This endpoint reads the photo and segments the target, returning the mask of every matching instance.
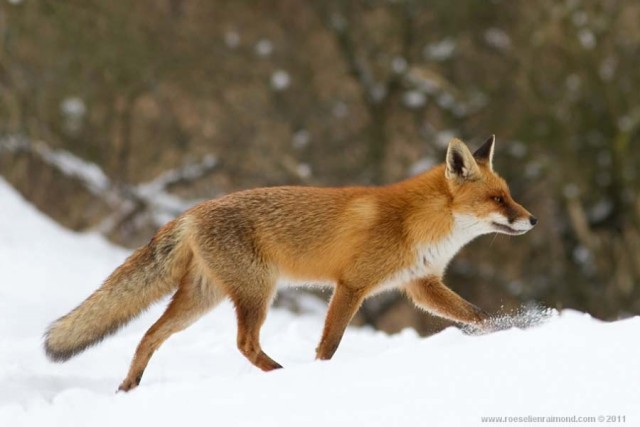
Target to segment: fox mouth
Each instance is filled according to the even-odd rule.
[[[524,234],[529,230],[521,230],[515,229],[509,226],[495,222],[492,222],[492,225],[499,231],[505,234],[512,235],[520,235]]]

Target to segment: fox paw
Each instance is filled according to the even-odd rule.
[[[140,382],[139,378],[135,379],[131,380],[133,379],[126,378],[120,385],[117,391],[118,392],[128,392],[138,386]]]

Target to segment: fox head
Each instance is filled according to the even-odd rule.
[[[457,139],[451,140],[447,150],[445,168],[445,174],[452,199],[452,208],[455,214],[462,215],[471,221],[474,229],[483,234],[496,232],[511,235],[521,235],[532,229],[537,222],[536,218],[522,206],[513,199],[506,182],[493,171],[493,160],[495,137],[491,136],[483,145],[472,154],[463,142]]]

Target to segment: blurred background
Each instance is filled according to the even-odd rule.
[[[534,231],[520,238],[483,236],[465,248],[451,264],[446,280],[455,291],[491,312],[507,311],[524,304],[537,303],[559,308],[575,308],[608,320],[640,313],[640,209],[638,198],[640,115],[640,3],[628,1],[571,1],[317,0],[137,0],[0,0],[0,174],[41,210],[66,227],[82,231],[98,231],[116,243],[132,248],[148,241],[157,227],[195,202],[245,188],[288,184],[329,186],[385,184],[400,180],[442,162],[448,139],[459,136],[474,149],[493,133],[497,136],[495,167],[509,181],[513,195],[541,220]],[[369,299],[354,322],[394,332],[410,325],[426,335],[448,324],[418,311],[400,295],[390,293]],[[296,292],[285,292],[277,303],[297,309]]]

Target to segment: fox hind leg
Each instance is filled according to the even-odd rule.
[[[276,292],[275,283],[270,283],[266,280],[261,281],[257,280],[253,286],[245,286],[235,287],[234,290],[230,290],[230,296],[235,306],[238,325],[237,346],[241,353],[253,364],[264,371],[270,371],[276,369],[282,368],[282,366],[271,358],[262,350],[259,337],[261,328],[266,318],[268,309]]]
[[[185,329],[220,302],[225,296],[224,292],[202,276],[198,277],[194,280],[191,274],[187,274],[182,280],[180,286],[163,314],[146,333],[139,344],[127,375],[120,386],[118,391],[128,391],[138,386],[144,371],[152,355],[160,346],[165,341],[173,334]]]

